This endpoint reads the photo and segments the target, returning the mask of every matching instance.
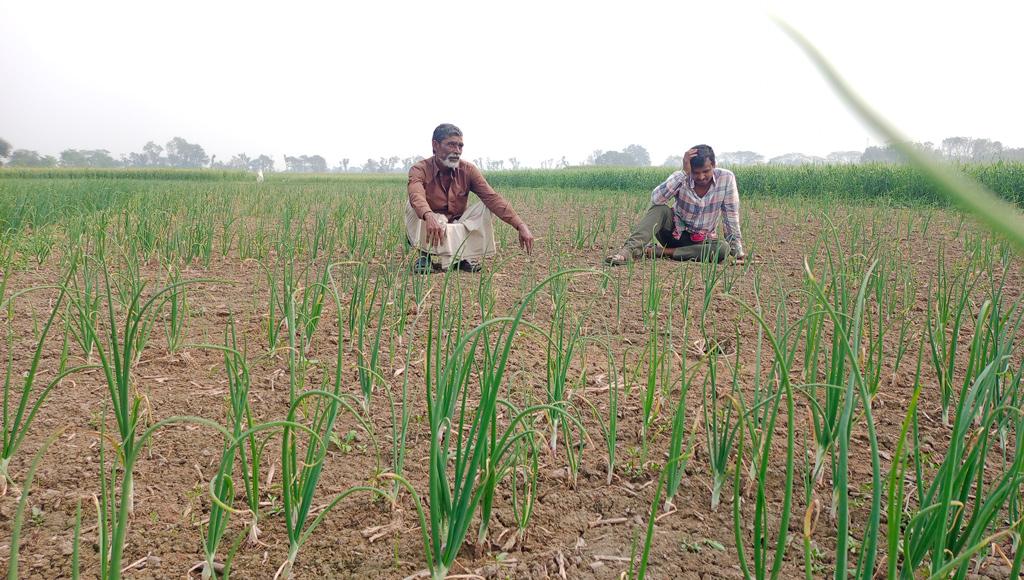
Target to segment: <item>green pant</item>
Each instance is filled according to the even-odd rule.
[[[654,238],[664,247],[673,249],[672,258],[676,260],[703,261],[713,261],[722,262],[730,253],[730,247],[727,242],[711,239],[701,242],[692,242],[685,232],[678,240],[672,234],[674,228],[673,211],[668,205],[652,205],[624,244],[623,248],[635,258],[641,255],[644,247]]]

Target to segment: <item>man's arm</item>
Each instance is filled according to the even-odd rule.
[[[725,239],[731,246],[734,254],[738,259],[742,259],[744,255],[740,225],[740,205],[737,182],[734,175],[729,180],[728,188],[722,202],[723,219],[726,233]]]
[[[518,231],[520,245],[528,254],[532,254],[532,246],[535,239],[529,228],[502,196],[493,190],[477,167],[472,167],[470,171],[470,190],[477,194],[481,201],[492,213],[513,227]]]
[[[408,192],[409,202],[419,219],[423,220],[426,228],[426,242],[432,245],[441,243],[445,240],[446,234],[445,222],[441,221],[431,208],[426,198],[424,168],[415,164],[409,171]]]
[[[518,230],[524,222],[513,209],[509,203],[491,187],[477,167],[472,167],[469,171],[469,179],[470,191],[474,192],[480,199],[483,204],[496,216]]]
[[[683,171],[676,171],[652,191],[651,200],[651,205],[668,205],[670,201],[677,196],[679,192],[687,182],[688,177]]]
[[[424,219],[425,214],[432,211],[426,199],[425,182],[425,173],[422,167],[415,165],[409,170],[408,189],[408,194],[409,202],[419,219]]]

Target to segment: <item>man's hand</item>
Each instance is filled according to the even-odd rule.
[[[446,224],[439,218],[437,214],[432,211],[424,215],[424,219],[426,227],[426,240],[428,245],[434,246],[439,245],[445,241],[446,233]]]
[[[523,222],[518,229],[520,246],[529,254],[531,255],[534,238],[527,225]]]
[[[685,174],[690,175],[691,171],[691,161],[697,154],[697,148],[691,148],[684,153],[683,160],[683,170]]]

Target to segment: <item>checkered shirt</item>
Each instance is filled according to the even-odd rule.
[[[669,205],[674,198],[674,227],[673,236],[679,240],[684,233],[699,233],[710,239],[717,239],[717,226],[720,216],[724,219],[725,238],[732,248],[735,255],[743,255],[742,239],[739,218],[739,196],[735,175],[727,169],[715,168],[712,175],[712,184],[704,197],[698,197],[694,190],[694,180],[682,171],[675,172],[651,192],[651,203],[657,205]]]

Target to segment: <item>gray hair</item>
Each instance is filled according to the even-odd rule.
[[[455,125],[448,123],[444,123],[439,125],[434,129],[432,139],[433,141],[440,142],[451,136],[463,136],[462,131]]]

